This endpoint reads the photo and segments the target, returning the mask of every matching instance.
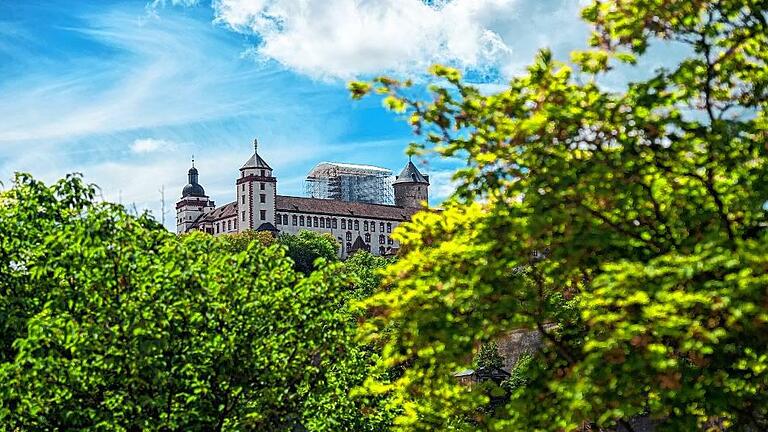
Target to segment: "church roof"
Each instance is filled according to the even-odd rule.
[[[429,184],[428,178],[421,174],[414,164],[409,160],[408,164],[404,168],[397,177],[394,182],[394,184],[403,183],[420,183]]]
[[[272,169],[258,154],[256,151],[240,169],[241,170],[254,168],[267,169]]]
[[[398,206],[345,201],[329,199],[311,198],[276,195],[276,211],[310,213],[330,215],[345,217],[353,217],[370,218],[401,221],[410,220],[411,216],[420,210],[416,208],[406,208]]]

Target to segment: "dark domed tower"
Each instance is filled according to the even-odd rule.
[[[198,171],[195,167],[193,158],[192,165],[188,172],[188,184],[183,187],[181,199],[176,203],[177,219],[177,233],[183,233],[189,231],[200,216],[205,214],[214,209],[214,204],[205,193],[204,189],[198,182]]]
[[[396,178],[393,184],[395,199],[395,205],[403,207],[413,208],[417,208],[421,207],[423,202],[428,202],[428,191],[429,183],[428,176],[423,176],[409,158],[409,162]]]

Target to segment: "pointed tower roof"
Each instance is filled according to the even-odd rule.
[[[420,172],[410,159],[408,163],[396,178],[393,184],[404,183],[418,183],[429,184],[428,178],[420,173]]]
[[[272,169],[258,154],[258,143],[257,139],[254,139],[254,153],[248,160],[240,169],[240,170],[256,168],[265,169]]]

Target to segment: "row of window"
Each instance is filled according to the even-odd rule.
[[[391,245],[394,243],[392,239],[382,234],[380,235],[379,236],[379,244],[382,245],[386,244]],[[364,236],[364,240],[366,243],[370,243],[371,239],[371,234],[369,233],[365,233]],[[347,241],[351,241],[353,236],[352,232],[348,231],[346,233],[346,239]]]
[[[214,224],[215,229],[215,233],[228,232],[233,230],[237,230],[237,219],[228,219],[230,220],[218,222]]]
[[[291,221],[291,225],[296,226],[302,226],[322,228],[337,229],[338,225],[337,218],[312,216],[292,215]],[[341,229],[360,230],[360,221],[341,218]],[[289,225],[289,216],[285,214],[276,214],[276,225]],[[367,231],[376,232],[376,222],[372,221],[363,221],[363,231]],[[379,228],[380,232],[384,232],[391,233],[393,224],[389,223],[379,222]]]
[[[259,194],[259,202],[262,203],[266,203],[266,194]],[[244,193],[241,197],[241,202],[244,206],[246,203],[246,196]]]

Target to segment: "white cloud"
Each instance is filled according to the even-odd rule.
[[[418,0],[337,0],[309,1],[283,0],[214,0],[216,20],[239,32],[258,34],[263,42],[254,50],[259,55],[276,61],[291,69],[316,78],[349,79],[358,76],[388,72],[392,73],[423,74],[427,67],[434,63],[447,63],[471,70],[494,69],[504,71],[512,62],[512,47],[499,29],[509,29],[516,18],[517,0],[455,0],[441,3],[441,7],[429,6]]]
[[[132,152],[137,154],[148,153],[165,150],[171,150],[175,148],[175,144],[174,142],[162,139],[146,138],[134,140],[130,147]]]
[[[455,192],[458,185],[453,179],[454,170],[442,170],[429,173],[430,189],[430,201],[439,203],[443,201]]]

